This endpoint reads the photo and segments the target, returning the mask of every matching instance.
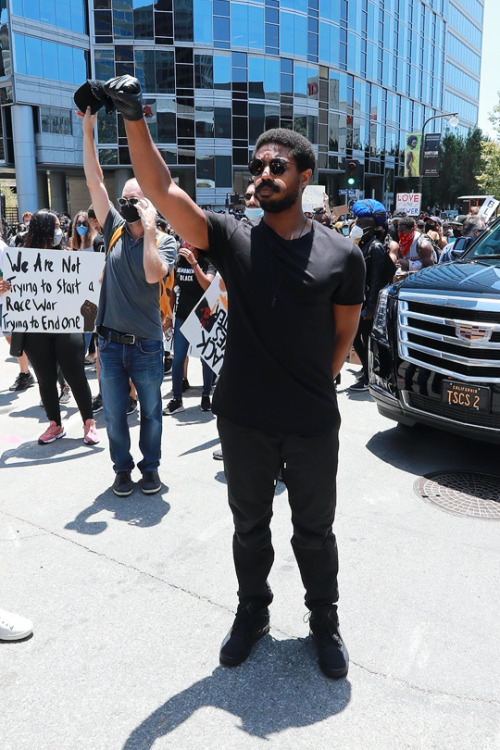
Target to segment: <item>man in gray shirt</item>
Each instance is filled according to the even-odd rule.
[[[131,478],[134,461],[130,452],[130,436],[126,413],[129,393],[129,379],[135,384],[140,404],[140,432],[139,445],[143,456],[137,465],[141,472],[140,489],[146,494],[155,494],[162,486],[158,473],[161,453],[162,407],[160,386],[163,378],[163,338],[159,302],[159,282],[171,272],[175,260],[176,246],[173,236],[164,235],[157,247],[156,230],[156,208],[146,199],[135,178],[127,181],[118,200],[120,212],[111,205],[104,182],[103,173],[98,161],[93,135],[96,118],[89,109],[82,114],[84,170],[96,217],[102,227],[106,247],[108,251],[102,283],[96,324],[97,328],[100,363],[100,382],[104,413],[115,477],[112,492],[121,497],[130,495],[134,488]]]

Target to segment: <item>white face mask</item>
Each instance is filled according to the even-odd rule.
[[[250,221],[260,219],[264,214],[264,210],[260,207],[246,207],[245,211],[245,215]]]
[[[352,228],[349,235],[352,240],[357,243],[360,241],[364,234],[364,230],[359,226],[356,223]]]
[[[61,228],[57,228],[54,230],[53,241],[53,246],[56,247],[61,241],[63,236],[63,232]]]

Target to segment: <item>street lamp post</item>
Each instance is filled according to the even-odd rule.
[[[454,128],[458,123],[458,113],[443,113],[445,114],[435,115],[430,117],[425,120],[422,127],[421,136],[419,170],[419,176],[418,191],[422,197],[423,179],[423,165],[424,143],[424,135],[426,126],[431,120],[445,118],[449,118],[449,124]]]

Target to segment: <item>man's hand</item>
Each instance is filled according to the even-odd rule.
[[[148,230],[156,230],[156,221],[157,213],[156,209],[148,199],[141,197],[136,207],[141,219],[145,232]]]
[[[114,102],[117,110],[120,112],[125,120],[134,121],[141,120],[144,116],[141,87],[138,79],[128,75],[124,75],[107,80],[103,85],[105,92]]]
[[[91,108],[92,107],[88,106],[85,113],[78,110],[74,113],[82,120],[82,128],[84,135],[90,135],[92,139],[95,125],[97,118],[97,113],[91,115]]]

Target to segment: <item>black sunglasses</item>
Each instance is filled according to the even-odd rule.
[[[275,177],[284,174],[288,164],[293,164],[291,162],[279,157],[271,159],[269,163],[257,158],[252,159],[249,163],[248,166],[249,171],[252,176],[260,176],[268,165],[270,170]]]
[[[87,224],[87,222],[85,221],[79,221],[75,224],[78,226],[86,226]]]
[[[122,207],[127,206],[125,205],[135,206],[138,204],[140,199],[138,197],[134,197],[126,198],[122,197],[118,198],[118,204]]]
[[[255,195],[255,193],[245,193],[244,197],[247,201],[254,197]]]

